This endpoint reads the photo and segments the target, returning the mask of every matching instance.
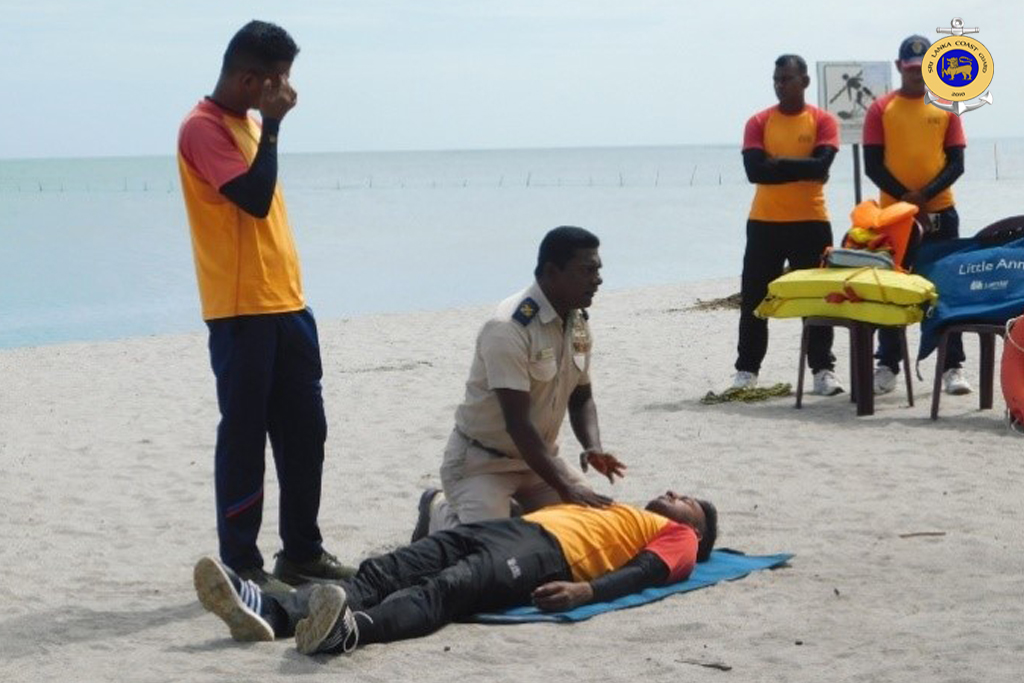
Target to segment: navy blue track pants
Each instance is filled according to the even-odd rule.
[[[324,450],[327,429],[321,390],[322,369],[316,324],[310,309],[295,312],[234,317],[208,321],[211,363],[215,376],[221,420],[218,427],[215,460],[217,524],[221,559],[236,571],[261,566],[264,562],[256,543],[262,519],[266,437],[270,438],[280,490],[280,533],[286,557],[298,563],[318,558],[323,549],[318,523]]]

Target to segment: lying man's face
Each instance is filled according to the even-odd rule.
[[[703,536],[706,528],[706,521],[704,511],[696,499],[688,496],[681,496],[670,490],[649,502],[646,506],[647,510],[661,515],[679,523],[689,526]]]

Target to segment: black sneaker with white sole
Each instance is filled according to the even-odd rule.
[[[307,655],[349,653],[359,645],[359,630],[356,617],[361,617],[372,623],[372,619],[365,613],[352,611],[348,605],[346,592],[339,585],[319,585],[314,588],[310,596],[308,616],[297,623],[295,634],[296,646],[299,652]]]
[[[271,605],[257,584],[250,580],[242,579],[229,568],[210,557],[203,557],[196,564],[193,577],[198,599],[206,610],[212,612],[228,625],[233,639],[244,642],[271,641],[276,637],[271,623]]]

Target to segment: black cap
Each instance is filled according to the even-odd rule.
[[[901,44],[899,51],[899,60],[901,63],[901,67],[911,67],[921,65],[924,56],[931,42],[926,37],[919,35],[912,35],[904,40]]]

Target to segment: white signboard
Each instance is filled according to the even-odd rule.
[[[840,124],[841,143],[860,144],[865,114],[873,102],[891,90],[891,77],[892,63],[887,61],[859,62],[817,62],[818,106],[836,116]]]

